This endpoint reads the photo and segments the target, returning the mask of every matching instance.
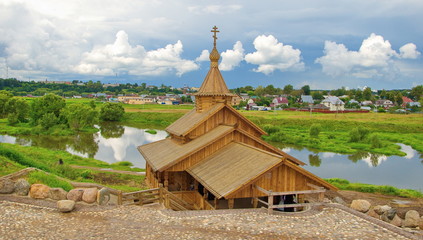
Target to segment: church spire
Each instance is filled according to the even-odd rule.
[[[218,66],[218,62],[220,58],[220,55],[218,51],[217,52],[216,43],[217,38],[216,33],[221,31],[216,30],[219,29],[215,26],[212,28],[214,29],[210,31],[214,33],[213,35],[214,41],[214,46],[209,56],[209,58],[211,62],[211,66],[213,69],[213,67],[217,68]]]
[[[197,111],[201,111],[219,102],[224,102],[230,104],[232,98],[234,94],[230,92],[219,70],[218,66],[218,62],[220,58],[220,55],[216,47],[217,33],[219,32],[217,27],[214,25],[212,32],[214,41],[213,48],[211,52],[209,57],[211,62],[209,71],[202,84],[198,92],[195,94],[196,98],[196,107]]]

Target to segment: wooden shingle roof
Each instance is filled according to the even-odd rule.
[[[206,111],[202,112],[197,112],[195,108],[190,111],[170,125],[165,129],[167,132],[173,134],[177,136],[183,136],[187,135],[190,131],[190,130],[194,129],[199,125],[221,109],[226,105],[223,103],[218,103],[216,104]]]
[[[225,82],[218,68],[216,67],[211,67],[209,71],[198,92],[193,95],[198,96],[235,96],[235,94],[231,93],[227,87]]]
[[[242,187],[247,183],[264,173],[282,161],[283,157],[254,147],[242,143],[232,142],[212,155],[187,170],[188,173],[209,190],[212,194],[218,198],[224,197]]]
[[[202,112],[198,112],[194,109],[187,113],[183,116],[167,127],[165,130],[169,133],[173,134],[177,136],[186,136],[194,129],[213,115],[225,107],[233,113],[239,118],[244,121],[262,135],[267,135],[267,133],[260,128],[240,113],[232,107],[227,105],[223,103],[217,103],[206,111]]]
[[[209,132],[185,144],[181,144],[174,140],[170,138],[155,142],[143,145],[138,147],[139,152],[140,152],[153,169],[155,171],[162,171],[171,166],[175,164],[184,158],[198,151],[222,137],[231,132],[235,130],[234,127],[230,126],[220,125]]]

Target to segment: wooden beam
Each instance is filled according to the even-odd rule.
[[[273,198],[272,191],[269,191],[268,202],[268,214],[272,214],[273,208]]]
[[[273,205],[272,209],[273,208],[285,208],[297,207],[301,207],[312,206],[321,204],[319,203],[299,203],[297,204],[289,204]]]
[[[296,191],[280,192],[271,192],[271,195],[275,196],[278,195],[283,195],[300,194],[306,194],[323,193],[327,191],[324,189],[322,190],[308,190]],[[270,192],[269,195],[270,197]]]
[[[268,202],[266,202],[257,198],[255,198],[258,204],[258,202],[259,202],[267,206],[268,206]],[[256,205],[255,209],[257,207]]]
[[[260,191],[266,194],[267,195],[269,195],[270,191],[267,190],[260,187],[256,185],[254,185],[255,188]]]
[[[307,185],[317,190],[321,190],[325,188],[324,187],[320,187],[310,183],[307,183]]]

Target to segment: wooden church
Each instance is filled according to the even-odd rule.
[[[138,149],[146,161],[146,180],[149,187],[156,188],[162,184],[167,190],[192,205],[194,209],[234,208],[239,204],[247,202],[251,203],[248,207],[256,207],[259,200],[269,198],[269,192],[300,193],[308,191],[312,192],[315,188],[336,190],[336,188],[313,174],[301,168],[304,163],[262,140],[261,136],[266,133],[231,106],[231,100],[235,95],[229,91],[219,70],[218,63],[220,56],[216,48],[216,39],[217,27],[213,28],[214,47],[210,54],[210,69],[201,87],[195,95],[195,108],[166,128],[169,137],[163,140],[139,146]]]

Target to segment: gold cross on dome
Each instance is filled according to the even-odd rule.
[[[221,31],[216,30],[219,29],[215,26],[214,25],[213,30],[210,31],[214,33],[213,37],[214,39],[214,47],[216,47],[216,42],[217,38],[216,33]]]

